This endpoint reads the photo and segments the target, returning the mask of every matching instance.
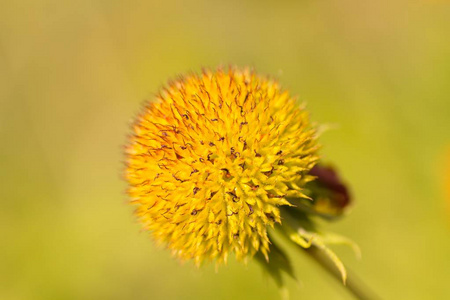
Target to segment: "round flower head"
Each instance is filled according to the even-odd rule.
[[[136,205],[136,213],[145,228],[149,230],[155,239],[171,248],[174,254],[184,260],[193,259],[198,264],[205,260],[226,261],[229,254],[234,252],[238,259],[246,259],[259,251],[267,257],[269,249],[267,227],[281,222],[279,206],[288,205],[287,197],[303,197],[302,186],[311,178],[308,173],[317,160],[316,131],[309,121],[308,114],[276,81],[258,75],[248,69],[242,70],[231,68],[227,70],[205,71],[200,75],[190,74],[171,83],[160,91],[154,100],[146,104],[142,112],[134,122],[132,135],[127,146],[127,162],[126,177],[129,183],[129,194]]]

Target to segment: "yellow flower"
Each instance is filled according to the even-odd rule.
[[[226,262],[229,254],[234,252],[238,260],[246,259],[260,251],[267,259],[270,242],[267,233],[267,227],[281,222],[279,206],[291,205],[286,199],[306,197],[302,192],[303,185],[312,178],[308,173],[318,160],[317,153],[316,130],[310,123],[307,112],[274,80],[260,76],[248,69],[229,68],[212,71],[206,70],[201,74],[190,74],[170,83],[153,101],[148,102],[134,122],[133,131],[126,150],[127,160],[126,176],[132,203],[136,205],[136,213],[144,228],[151,232],[155,240],[167,245],[182,260],[192,259],[198,264],[205,260],[215,260],[220,263]]]

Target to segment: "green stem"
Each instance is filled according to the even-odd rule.
[[[357,299],[368,300],[377,299],[381,299],[377,295],[366,286],[356,275],[352,273],[347,269],[347,274],[348,274],[346,282],[344,286],[348,292],[349,292]],[[342,279],[341,274],[330,259],[325,255],[324,255],[322,250],[313,245],[308,248],[301,248],[312,258],[337,280],[342,283]]]

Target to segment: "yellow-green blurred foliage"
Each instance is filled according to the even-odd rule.
[[[171,1],[4,1],[0,4],[0,238],[0,299],[275,299],[279,296],[275,285],[264,276],[257,264],[242,265],[233,261],[216,274],[212,265],[196,270],[191,264],[181,265],[163,249],[157,249],[132,216],[132,207],[126,204],[125,185],[121,178],[123,156],[122,151],[130,120],[138,111],[143,100],[149,99],[166,80],[182,72],[223,64],[250,65],[262,73],[277,75],[284,86],[308,102],[314,120],[338,125],[338,129],[327,132],[322,139],[324,160],[334,162],[351,185],[355,203],[352,214],[326,228],[350,237],[362,247],[363,258],[358,262],[349,249],[334,248],[346,263],[385,299],[450,299],[450,230],[442,186],[442,153],[450,141],[450,6],[448,1],[311,1]],[[344,289],[300,252],[291,249],[301,286],[290,280],[289,287],[293,299],[349,299]]]
[[[442,179],[443,188],[445,191],[446,203],[446,207],[448,215],[448,221],[450,226],[450,148],[449,146],[445,154],[447,156],[444,158],[445,162],[445,166],[444,164],[445,169],[442,171],[446,172],[443,175],[443,181]]]

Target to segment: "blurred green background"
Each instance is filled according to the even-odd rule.
[[[444,164],[450,152],[450,6],[449,1],[359,1],[355,0],[287,1],[118,1],[42,1],[1,1],[0,28],[0,299],[277,299],[279,295],[275,285],[253,261],[247,267],[234,261],[216,273],[212,265],[197,269],[191,264],[180,265],[163,249],[158,249],[135,221],[125,193],[126,185],[121,179],[124,144],[131,120],[145,99],[149,99],[167,79],[191,70],[222,65],[254,66],[259,73],[277,75],[283,86],[307,102],[314,121],[337,125],[322,137],[324,160],[334,162],[351,186],[355,200],[352,213],[338,222],[323,225],[328,229],[350,237],[362,247],[363,257],[359,262],[345,246],[334,248],[348,267],[357,273],[384,299],[450,299],[450,223],[445,201]],[[292,299],[347,299],[351,298],[341,286],[300,252],[290,249],[301,284],[288,281]]]

